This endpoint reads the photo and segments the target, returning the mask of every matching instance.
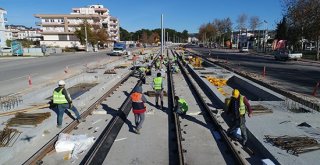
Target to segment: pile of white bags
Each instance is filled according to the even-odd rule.
[[[57,153],[58,152],[72,151],[71,159],[75,159],[79,158],[76,156],[81,153],[90,147],[94,142],[94,137],[87,137],[87,135],[73,135],[61,133],[60,132],[58,140],[55,145],[55,149]]]

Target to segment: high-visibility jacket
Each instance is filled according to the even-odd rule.
[[[186,101],[185,100],[185,99],[180,98],[178,101],[179,106],[180,108],[183,112],[187,112],[188,110],[188,105]]]
[[[160,61],[158,59],[156,62],[156,67],[160,67]]]
[[[132,109],[134,114],[144,113],[146,110],[144,103],[142,100],[142,94],[137,92],[133,92],[130,97],[131,97],[132,105]]]
[[[157,77],[153,79],[154,86],[154,90],[161,90],[162,88],[162,77]]]
[[[68,103],[68,102],[65,95],[63,93],[62,95],[63,88],[60,88],[62,89],[58,92],[55,90],[54,89],[53,96],[53,103],[56,104],[64,104]]]
[[[146,68],[144,67],[139,67],[139,69],[141,72],[145,72]]]
[[[239,110],[240,116],[244,115],[246,112],[246,107],[244,103],[244,96],[240,95],[239,104]]]

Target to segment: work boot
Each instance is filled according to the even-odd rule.
[[[163,101],[161,101],[161,110],[163,110]]]
[[[61,129],[62,127],[62,125],[57,125],[57,128]]]
[[[136,129],[136,133],[139,134],[140,134],[140,129]]]
[[[245,147],[246,145],[246,141],[244,140],[243,139],[241,143],[242,145],[243,146]]]

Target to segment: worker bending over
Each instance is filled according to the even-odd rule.
[[[174,97],[175,101],[175,112],[180,115],[185,115],[188,110],[188,105],[186,101],[184,100],[186,99],[180,98],[177,96]]]
[[[239,90],[235,89],[234,89],[232,93],[232,96],[229,104],[227,113],[232,115],[232,124],[228,131],[228,134],[232,134],[235,131],[240,127],[242,139],[242,145],[245,146],[247,142],[247,135],[245,122],[246,122],[245,118],[245,114],[248,110],[248,116],[251,117],[252,115],[252,110],[250,106],[249,102],[246,97],[240,94]]]

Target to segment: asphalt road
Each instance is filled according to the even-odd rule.
[[[263,71],[263,67],[266,66],[266,78],[274,81],[278,82],[281,88],[299,93],[310,95],[312,92],[317,82],[320,81],[320,64],[300,61],[276,61],[272,56],[256,55],[245,53],[230,52],[230,50],[221,50],[211,49],[210,57],[215,58],[222,59],[226,59],[231,62],[236,64],[240,64],[237,69],[239,69],[255,73],[261,75]],[[205,56],[209,56],[209,49],[205,48],[192,48],[195,50],[201,52]],[[320,95],[319,92],[318,90],[318,95]]]
[[[15,57],[7,58],[0,58],[0,97],[11,93],[15,93],[29,87],[28,80],[30,74],[33,81],[33,86],[34,86],[47,80],[58,79],[64,74],[64,69],[68,66],[69,69],[83,67],[84,69],[84,65],[93,62],[98,62],[105,59],[112,58],[117,58],[106,55],[106,52],[92,53],[84,53],[77,53],[65,55],[53,55],[46,57],[31,58],[25,57],[21,57],[13,58]]]

